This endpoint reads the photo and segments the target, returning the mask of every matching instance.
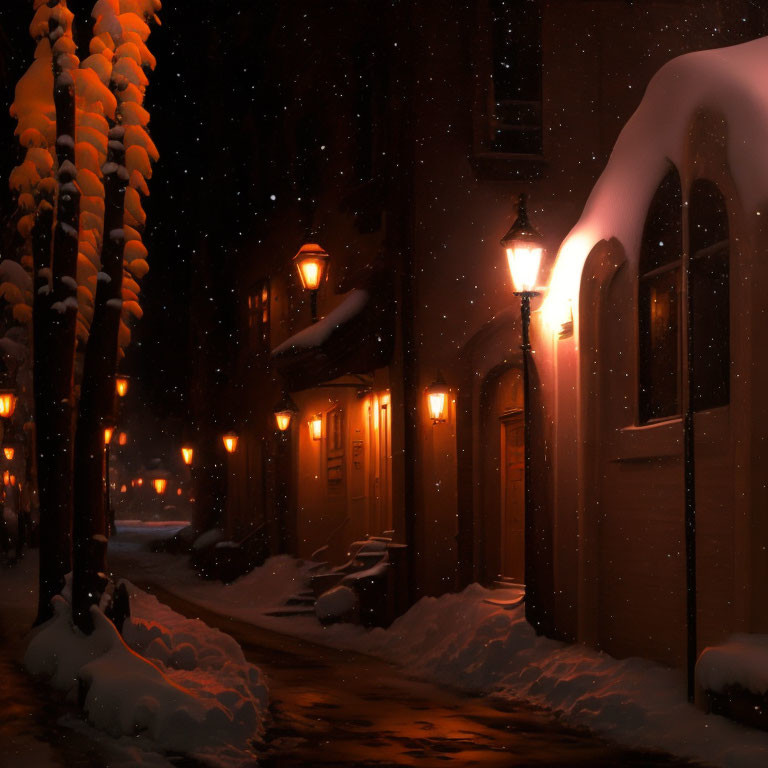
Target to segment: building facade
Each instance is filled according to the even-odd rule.
[[[539,628],[551,636],[588,642],[619,656],[636,654],[679,665],[684,655],[685,586],[682,395],[687,373],[682,361],[683,253],[697,254],[698,305],[710,307],[697,322],[700,377],[696,405],[700,643],[713,643],[735,630],[764,631],[759,607],[766,582],[760,472],[759,379],[753,351],[760,335],[760,283],[752,271],[763,233],[733,181],[726,139],[734,130],[714,112],[694,112],[675,162],[664,164],[667,116],[677,102],[655,112],[640,134],[659,133],[656,154],[632,156],[608,195],[600,175],[654,74],[677,55],[757,39],[765,30],[765,15],[748,2],[626,2],[622,0],[476,0],[459,3],[341,3],[330,10],[313,3],[273,4],[259,38],[264,69],[257,90],[262,101],[239,134],[253,157],[254,175],[243,188],[261,212],[231,265],[237,314],[217,425],[238,431],[238,450],[226,458],[226,496],[221,522],[235,539],[263,529],[273,549],[341,564],[353,540],[385,533],[406,544],[412,598],[506,577],[519,581],[533,561],[540,590]],[[530,215],[548,247],[539,282],[551,288],[533,303],[530,445],[533,507],[524,510],[520,312],[499,241],[515,216],[515,199],[526,191]],[[292,257],[304,243],[317,243],[329,254],[328,275],[317,292],[318,322],[312,323],[310,295],[301,285]],[[450,390],[442,420],[431,419],[426,392],[441,376]],[[274,407],[287,396],[297,408],[289,429],[275,427]],[[244,28],[265,23],[264,10],[237,19]],[[636,188],[643,161],[653,166],[645,189]],[[636,222],[637,244],[621,220]],[[748,295],[732,292],[748,282]]]

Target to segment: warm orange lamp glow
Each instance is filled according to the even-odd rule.
[[[322,414],[317,414],[308,422],[309,426],[310,435],[313,440],[320,440],[322,437]]]
[[[537,230],[533,227],[528,219],[526,208],[526,194],[521,194],[518,201],[517,218],[510,229],[501,240],[501,244],[505,251],[515,294],[535,293],[543,250],[543,239]]]
[[[126,493],[127,491],[127,487],[124,483],[122,486],[121,484],[120,492],[122,493]]]
[[[142,486],[144,481],[143,482],[143,478],[140,477],[136,479],[136,483],[138,486]]]
[[[292,417],[292,413],[289,411],[281,411],[275,413],[276,424],[278,429],[282,432],[286,431],[289,427],[291,422]]]
[[[307,243],[302,246],[294,258],[295,263],[304,289],[312,291],[318,290],[326,274],[329,255],[317,243]]]
[[[127,377],[123,376],[118,376],[115,380],[116,391],[119,397],[124,397],[127,393],[128,388],[129,384]]]
[[[0,393],[0,417],[5,418],[9,418],[13,415],[16,405],[17,397],[13,392],[5,391]]]
[[[182,458],[185,465],[189,466],[192,464],[194,453],[194,448],[187,446],[183,446],[181,449]]]
[[[3,452],[6,459],[10,461],[13,460],[15,453],[14,447],[10,446],[6,446],[3,448]]]
[[[16,484],[16,476],[12,474],[11,474],[9,480],[10,478],[10,484],[13,486],[17,485]]]
[[[446,421],[446,409],[449,392],[449,388],[440,373],[437,378],[426,390],[429,415],[435,425]]]
[[[291,421],[294,415],[298,414],[298,408],[288,394],[284,393],[282,397],[273,410],[277,427],[279,431],[284,432],[290,427]]]
[[[182,490],[179,486],[179,488],[177,488],[177,496],[181,496],[182,494]]]
[[[157,477],[153,479],[153,486],[156,492],[160,495],[164,494],[166,490],[167,484],[167,479],[162,477]]]
[[[107,445],[110,443],[113,435],[114,429],[113,427],[104,427],[104,444]]]
[[[231,454],[235,452],[237,448],[238,440],[239,439],[237,434],[233,432],[227,432],[222,438],[224,446],[227,452]]]
[[[125,432],[120,432],[118,435],[118,444],[121,446],[125,446],[127,443],[127,433]]]
[[[9,470],[5,470],[3,473],[3,481],[4,485],[9,485],[10,483],[10,474]]]

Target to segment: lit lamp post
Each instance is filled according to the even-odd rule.
[[[293,259],[296,266],[304,289],[310,292],[310,303],[312,322],[317,323],[317,293],[322,281],[326,278],[329,255],[316,243],[305,243]]]
[[[182,458],[183,462],[186,466],[191,466],[193,459],[194,455],[194,451],[193,447],[189,446],[182,446],[181,451]]]
[[[238,435],[234,432],[230,431],[223,435],[222,439],[224,447],[228,454],[233,454],[237,450],[238,440]]]
[[[15,410],[17,398],[14,392],[10,390],[0,391],[0,418],[5,418],[9,419],[12,417]]]
[[[433,425],[446,421],[446,414],[449,389],[441,374],[439,372],[436,379],[427,389],[427,399],[430,419],[432,419]]]
[[[166,491],[167,485],[167,479],[163,477],[156,477],[152,480],[154,489],[158,495],[162,497]]]
[[[292,400],[289,395],[285,394],[273,409],[276,425],[280,432],[285,433],[289,428],[293,417],[299,413],[298,408]]]
[[[111,507],[110,498],[109,456],[110,452],[110,445],[114,430],[114,426],[105,426],[104,431],[104,437],[105,451],[104,455],[105,479],[105,501],[108,525],[110,534],[114,529],[114,518]]]
[[[518,201],[517,217],[512,226],[502,239],[501,244],[505,250],[515,295],[520,297],[521,303],[524,416],[524,485],[525,547],[524,570],[526,594],[525,598],[526,618],[536,631],[540,631],[540,612],[538,588],[533,553],[536,535],[536,522],[533,515],[533,501],[531,481],[531,453],[530,449],[531,419],[529,372],[529,355],[531,348],[529,335],[531,299],[540,293],[535,290],[543,251],[542,237],[529,222],[526,209],[526,194],[521,194]]]
[[[117,395],[121,398],[125,397],[127,393],[129,385],[128,377],[124,375],[120,375],[115,378],[115,387]]]

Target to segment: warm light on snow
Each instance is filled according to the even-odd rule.
[[[685,202],[688,182],[684,169],[690,126],[696,115],[708,110],[724,118],[729,164],[742,206],[746,211],[753,210],[765,199],[768,169],[768,80],[763,75],[768,59],[768,38],[764,38],[725,48],[687,54],[674,59],[661,68],[651,81],[641,103],[620,134],[607,165],[592,191],[580,219],[560,247],[551,280],[548,296],[542,308],[545,324],[555,334],[571,309],[577,315],[580,284],[584,263],[596,244],[615,238],[624,249],[627,258],[633,265],[637,262],[645,217],[653,195],[672,162],[682,174]]]

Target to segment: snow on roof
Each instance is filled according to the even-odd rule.
[[[341,303],[325,317],[294,335],[281,344],[272,351],[272,356],[277,355],[291,349],[307,349],[320,346],[326,341],[334,330],[359,314],[368,302],[370,296],[367,290],[358,288],[351,291]]]
[[[730,47],[686,54],[672,60],[662,67],[652,79],[638,108],[620,133],[607,165],[592,191],[581,217],[560,247],[543,311],[546,322],[551,328],[559,325],[569,304],[576,305],[582,268],[591,250],[600,241],[615,238],[621,242],[629,259],[637,259],[645,218],[651,200],[671,161],[681,171],[691,119],[704,108],[723,114],[727,127],[727,149],[729,166],[744,209],[751,212],[768,194],[768,79],[764,74],[768,65],[768,38],[761,39]]]

